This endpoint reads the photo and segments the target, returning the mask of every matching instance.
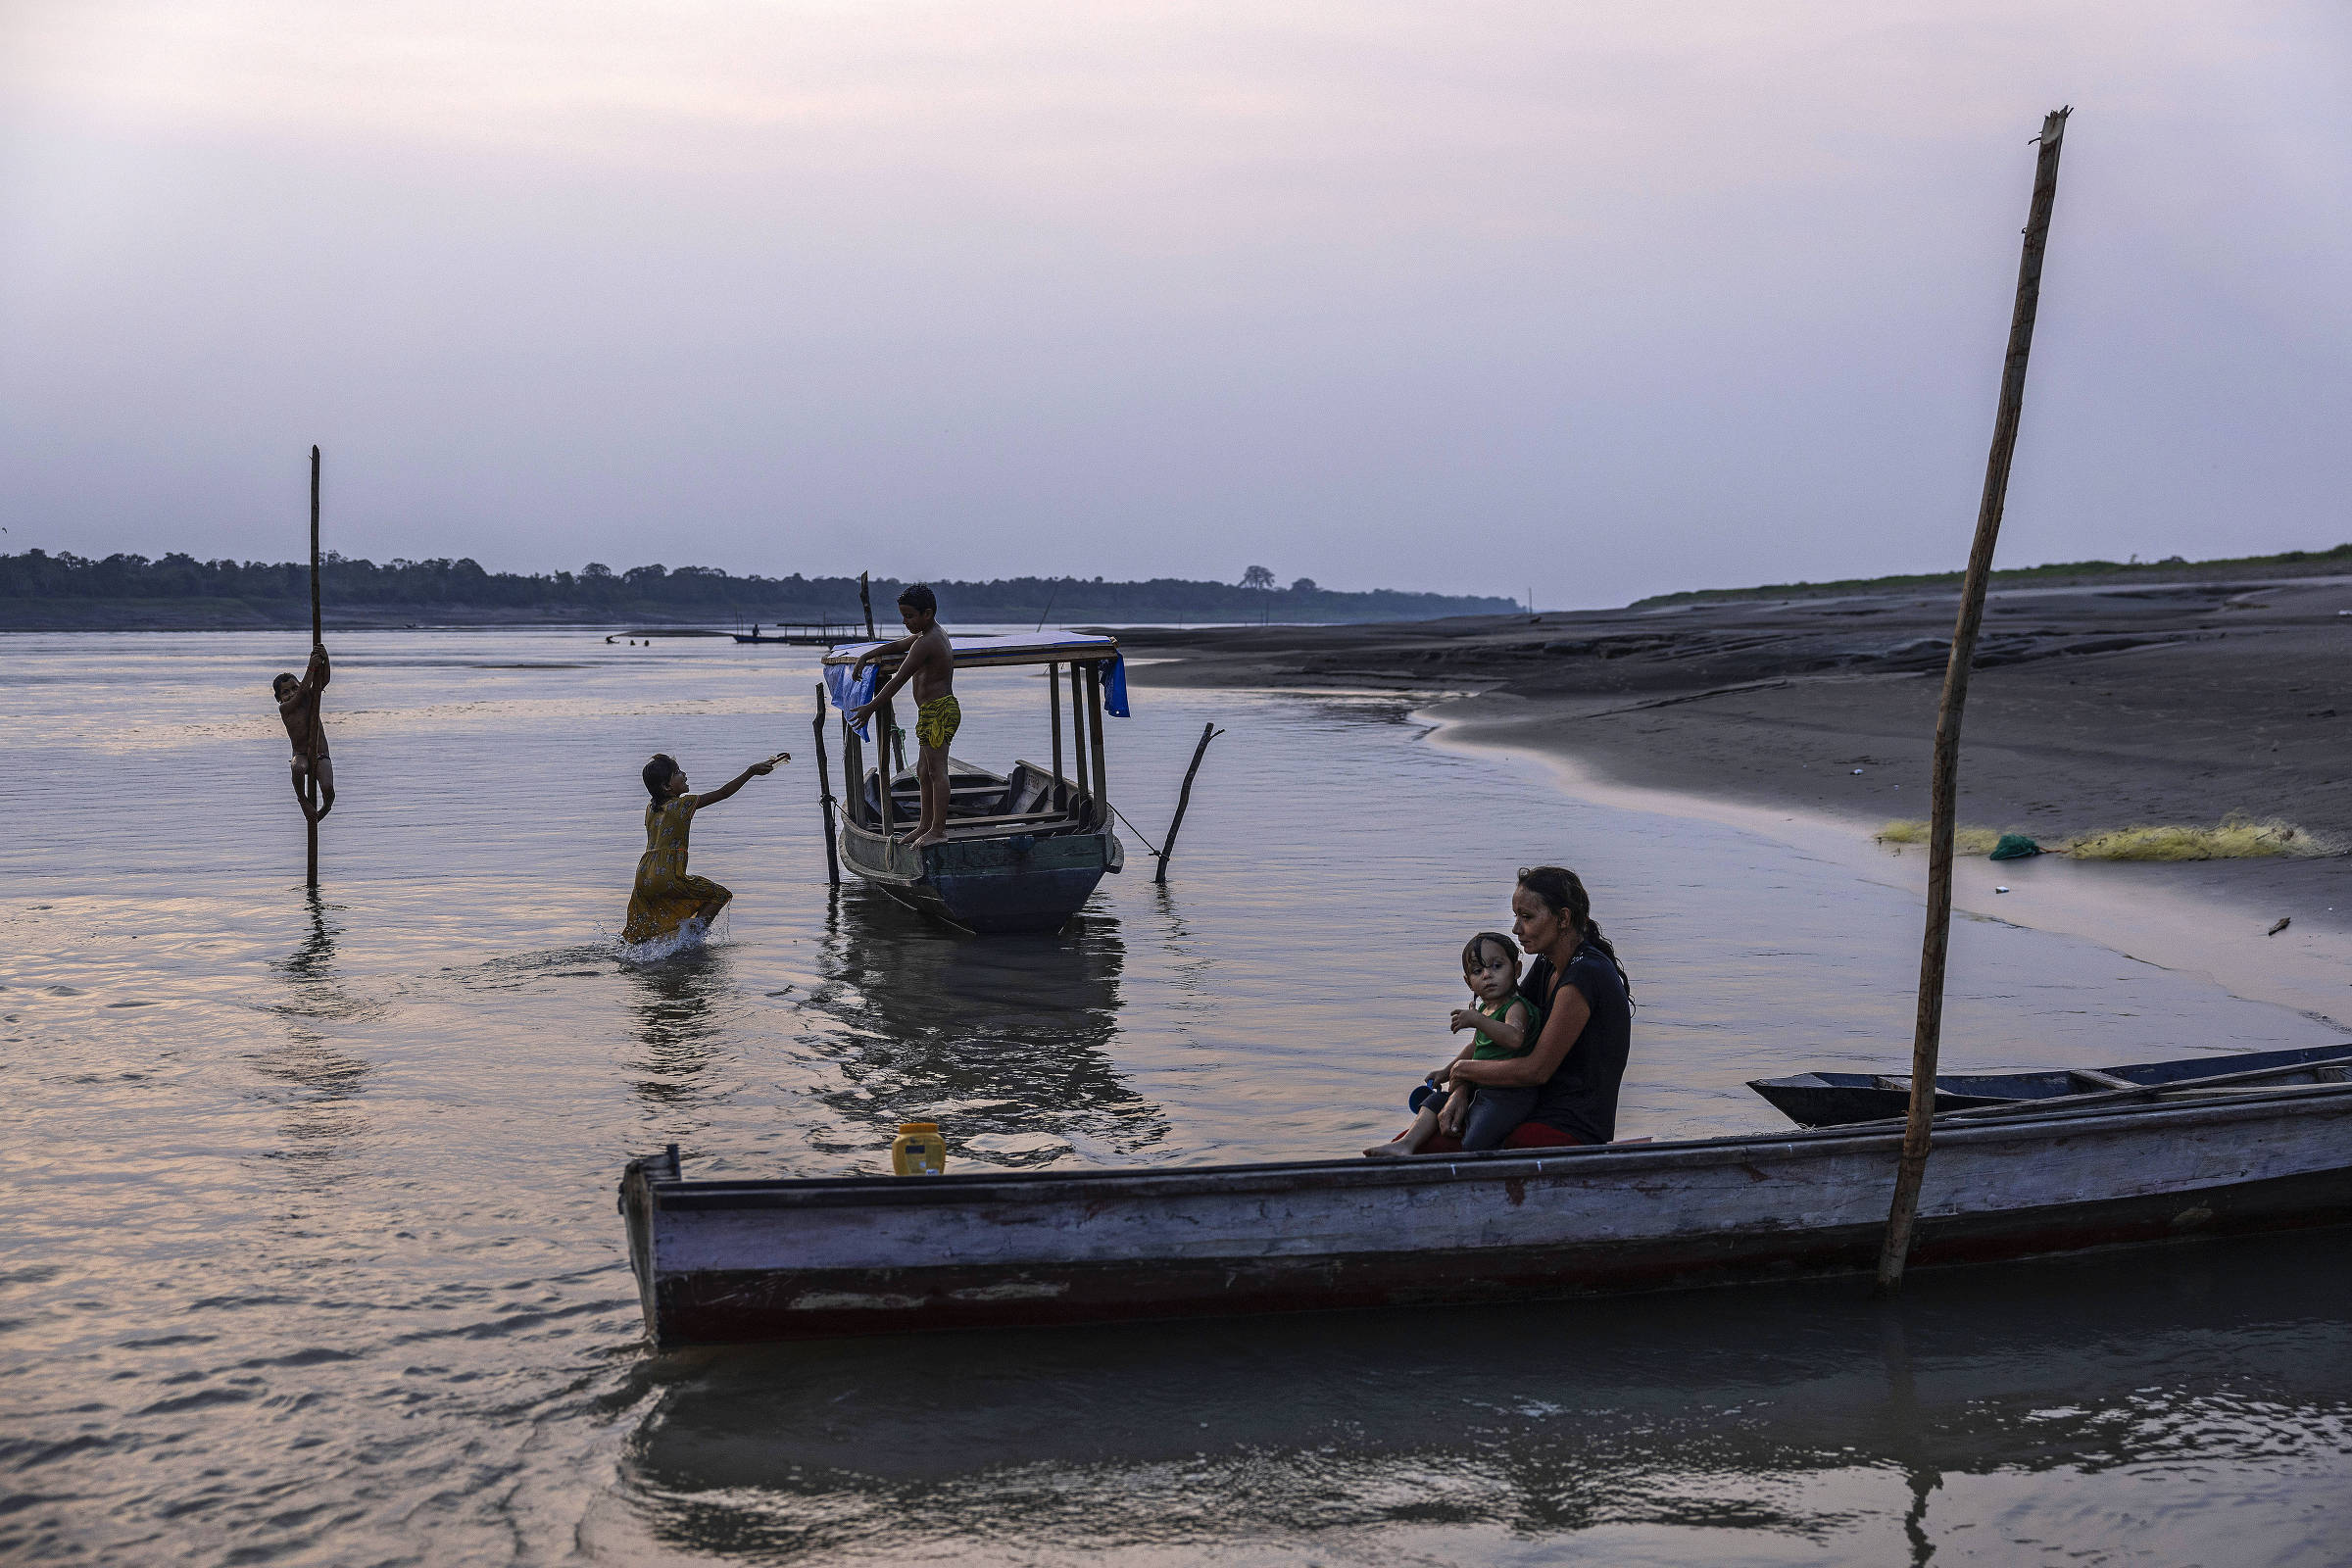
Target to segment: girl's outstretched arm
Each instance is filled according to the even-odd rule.
[[[789,754],[778,754],[777,757],[751,765],[729,782],[715,790],[692,797],[697,810],[715,805],[733,796],[752,778],[770,774],[780,760],[789,760]]]

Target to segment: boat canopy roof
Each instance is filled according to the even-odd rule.
[[[1072,633],[1037,634],[950,634],[956,668],[1090,663],[1100,666],[1103,710],[1116,718],[1130,716],[1124,662],[1115,638],[1107,635]],[[854,670],[858,659],[867,651],[888,646],[879,640],[836,646],[822,658],[824,684],[835,707],[846,714],[872,700],[881,683],[882,666],[877,663]]]
[[[1050,634],[998,633],[994,634],[950,634],[956,667],[1083,662],[1118,660],[1120,656],[1116,639],[1108,635],[1056,632]],[[888,645],[882,640],[836,645],[822,659],[825,665],[850,665],[865,653]]]

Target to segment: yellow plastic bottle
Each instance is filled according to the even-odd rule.
[[[900,1132],[892,1147],[893,1168],[898,1175],[927,1175],[944,1174],[946,1162],[945,1143],[935,1122],[920,1121],[901,1124]]]

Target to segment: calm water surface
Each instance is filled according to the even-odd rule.
[[[1558,859],[1584,871],[1642,1003],[1621,1131],[1667,1136],[1774,1126],[1741,1080],[1800,1064],[1899,1062],[1907,1051],[1918,914],[1908,895],[1738,830],[1562,799],[1535,769],[1431,747],[1396,705],[1151,691],[1111,730],[1112,796],[1155,840],[1200,724],[1220,721],[1168,890],[1152,888],[1143,848],[1059,938],[981,942],[932,929],[856,888],[828,899],[808,756],[814,661],[804,651],[540,632],[345,635],[328,712],[342,787],[317,901],[301,890],[301,839],[266,678],[302,653],[285,637],[138,635],[1,640],[0,1080],[9,1201],[0,1244],[0,1558],[154,1563],[1125,1561],[2339,1563],[2352,1555],[2352,1257],[2341,1236],[1921,1278],[1897,1310],[1842,1287],[1588,1304],[646,1355],[612,1200],[621,1158],[676,1141],[696,1170],[809,1174],[881,1169],[898,1120],[936,1115],[960,1165],[1193,1163],[1331,1153],[1395,1129],[1410,1083],[1446,1054],[1463,939],[1499,924],[1513,867]],[[1960,1067],[2075,1063],[2327,1042],[2334,1030],[2084,943],[1976,920],[1958,929],[1948,1056]],[[711,947],[651,967],[620,962],[614,943],[641,836],[638,764],[669,749],[704,788],[779,747],[797,760],[697,823],[694,866],[739,893]],[[965,679],[964,758],[1046,756],[1041,683],[1003,673]]]

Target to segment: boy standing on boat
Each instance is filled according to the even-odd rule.
[[[852,671],[853,680],[870,663],[898,657],[898,670],[874,697],[848,715],[858,725],[910,680],[917,709],[915,731],[919,746],[915,772],[921,799],[917,832],[906,842],[912,849],[944,841],[949,792],[949,746],[960,723],[960,708],[953,692],[953,647],[946,633],[938,624],[936,596],[925,584],[905,588],[897,604],[909,635],[860,654]]]

